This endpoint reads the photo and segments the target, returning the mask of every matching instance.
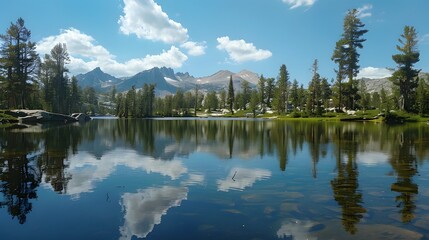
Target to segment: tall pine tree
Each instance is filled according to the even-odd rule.
[[[341,91],[339,94],[341,99],[340,103],[342,104],[342,100],[341,95],[345,95],[346,99],[345,104],[348,109],[355,109],[355,102],[359,100],[358,89],[358,83],[355,78],[359,72],[359,59],[360,55],[357,50],[363,48],[363,42],[367,41],[362,36],[369,31],[362,28],[366,25],[362,23],[358,16],[359,12],[355,9],[353,9],[348,11],[348,12],[344,19],[342,38],[337,42],[332,59],[339,65],[337,72],[337,81],[339,82]],[[344,89],[341,82],[344,76],[348,77],[348,81]]]
[[[405,26],[404,31],[399,40],[399,42],[402,46],[396,45],[396,49],[402,53],[393,55],[392,58],[397,64],[397,70],[395,71],[390,79],[393,83],[395,85],[399,87],[400,95],[401,96],[400,103],[400,109],[408,112],[412,111],[414,106],[415,100],[415,91],[418,85],[418,75],[421,70],[414,69],[413,65],[419,61],[420,54],[417,48],[418,39],[417,38],[417,33],[414,27],[410,26]]]
[[[235,99],[234,93],[234,89],[232,75],[230,77],[228,88],[227,99],[227,103],[229,107],[230,112],[233,114],[234,114],[233,108]]]

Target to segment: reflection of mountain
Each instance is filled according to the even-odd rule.
[[[243,190],[248,187],[252,187],[255,182],[267,179],[272,176],[270,170],[260,169],[255,169],[237,168],[233,168],[230,172],[226,179],[217,181],[218,187],[218,191],[222,191],[227,192],[230,190]]]
[[[142,190],[136,193],[125,193],[122,197],[122,204],[125,214],[124,216],[125,220],[124,225],[120,228],[121,236],[120,240],[130,239],[134,236],[141,238],[145,238],[153,229],[156,225],[161,224],[162,216],[167,214],[167,212],[170,208],[180,206],[182,201],[186,200],[188,191],[187,187],[172,187],[166,186],[161,188],[153,188]]]

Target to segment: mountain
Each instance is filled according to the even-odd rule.
[[[232,76],[235,90],[238,91],[241,89],[241,83],[245,80],[249,82],[251,87],[256,86],[259,80],[259,75],[247,70],[243,70],[237,73],[226,70],[222,70],[212,75],[204,77],[197,78],[189,74],[188,72],[184,73],[179,72],[175,73],[173,69],[164,67],[160,68],[156,67],[151,69],[140,72],[135,75],[130,77],[116,78],[104,72],[99,68],[97,68],[87,73],[77,75],[78,82],[81,87],[93,87],[100,92],[106,92],[110,90],[112,86],[116,86],[118,92],[128,91],[133,85],[137,89],[142,88],[144,84],[156,84],[156,95],[164,95],[174,93],[179,89],[185,91],[194,90],[196,83],[202,92],[213,90],[219,91],[228,87],[230,76]]]
[[[96,91],[100,91],[102,92],[107,91],[109,90],[111,86],[115,85],[121,82],[121,80],[104,72],[98,67],[89,72],[84,74],[80,74],[76,76],[78,83],[82,88],[89,87],[93,87]]]
[[[173,69],[164,67],[160,68],[156,67],[149,70],[142,71],[131,77],[124,80],[116,86],[119,92],[130,90],[133,85],[136,89],[143,87],[144,84],[156,84],[156,91],[166,91],[172,93],[176,92],[177,87],[174,83],[180,81],[176,77],[174,73]]]
[[[364,80],[368,92],[371,93],[376,92],[380,92],[383,87],[387,92],[391,92],[393,85],[389,78],[383,78],[375,79],[363,78],[360,80]]]
[[[252,87],[256,86],[259,80],[258,74],[252,72],[247,70],[240,71],[239,73],[234,73],[230,71],[226,70],[221,70],[214,74],[213,75],[196,79],[196,82],[201,85],[201,89],[214,90],[219,91],[219,90],[228,88],[230,77],[232,76],[235,91],[241,91],[241,83],[246,80],[251,84],[248,84]]]

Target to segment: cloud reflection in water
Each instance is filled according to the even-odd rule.
[[[271,171],[263,169],[257,169],[237,168],[233,168],[229,173],[226,179],[217,181],[218,187],[218,191],[222,191],[227,192],[230,190],[243,190],[247,187],[252,187],[256,181],[268,179],[271,175]]]
[[[165,186],[161,188],[151,188],[134,193],[125,193],[122,197],[122,206],[125,213],[124,217],[125,219],[124,225],[120,228],[121,240],[131,239],[133,235],[139,238],[144,238],[153,230],[154,226],[161,223],[161,217],[167,214],[167,212],[170,208],[180,206],[182,201],[187,199],[188,187],[175,187]]]
[[[115,149],[115,150],[107,153],[99,159],[95,158],[94,156],[84,152],[82,152],[77,155],[72,156],[70,160],[70,165],[66,172],[72,176],[67,185],[67,190],[66,194],[71,195],[78,198],[81,193],[92,191],[95,183],[107,178],[115,171],[118,166],[125,166],[132,169],[140,169],[148,173],[158,173],[163,176],[167,176],[171,178],[171,180],[176,180],[189,171],[183,164],[181,160],[169,160],[171,161],[158,160],[148,156],[143,156],[138,154],[133,150]]]

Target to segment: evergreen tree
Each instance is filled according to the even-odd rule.
[[[76,77],[73,76],[71,80],[70,95],[69,106],[70,108],[69,113],[78,112],[80,112],[81,100],[81,90],[79,86],[78,85]]]
[[[417,33],[414,27],[410,26],[405,26],[404,31],[399,41],[402,46],[396,45],[397,50],[401,52],[400,54],[393,55],[392,58],[398,66],[396,71],[395,71],[390,79],[395,85],[399,87],[400,95],[401,99],[399,108],[408,112],[412,111],[414,106],[415,100],[415,91],[418,85],[418,75],[420,71],[413,68],[413,65],[419,61],[420,52],[417,49],[418,40],[417,37]]]
[[[234,92],[234,88],[233,83],[232,76],[231,74],[228,87],[227,102],[229,109],[232,114],[234,114],[233,108],[235,99]]]
[[[221,109],[225,109],[226,107],[226,91],[223,89],[221,89],[219,95],[220,107]]]
[[[325,109],[330,107],[329,105],[329,101],[332,95],[332,90],[327,78],[323,78],[322,77],[320,86],[321,96],[321,100]]]
[[[258,83],[259,98],[258,96],[260,106],[262,110],[264,110],[266,105],[265,98],[266,96],[265,91],[266,85],[265,87],[266,80],[263,75],[261,75],[259,80]]]
[[[69,92],[68,85],[69,80],[67,74],[68,70],[65,66],[69,61],[69,57],[66,46],[67,45],[59,43],[53,47],[50,54],[46,54],[43,62],[41,68],[40,74],[40,78],[44,84],[43,95],[46,108],[50,111],[62,113],[68,113],[69,108],[69,104],[66,97],[68,92]]]
[[[380,112],[381,110],[381,103],[380,96],[379,92],[376,91],[372,93],[371,99],[371,103],[370,105],[374,107],[379,109]]]
[[[218,100],[216,93],[214,90],[212,90],[205,96],[204,103],[204,108],[210,112],[217,109],[219,103]]]
[[[427,83],[426,83],[424,79],[420,79],[416,92],[416,102],[418,113],[422,116],[426,114],[429,114],[429,87]]]
[[[361,107],[363,111],[365,111],[369,108],[371,97],[370,93],[367,92],[367,89],[366,84],[364,80],[360,80],[359,93],[361,97],[359,102]]]
[[[380,95],[381,107],[380,111],[384,111],[385,114],[388,114],[390,112],[391,108],[391,102],[387,93],[383,86],[380,92]]]
[[[279,114],[282,114],[287,112],[288,98],[288,93],[289,75],[285,64],[283,64],[280,68],[279,78],[277,84],[277,85],[276,107]]]
[[[38,70],[40,61],[36,49],[36,44],[30,41],[31,35],[31,31],[26,28],[23,18],[19,18],[15,23],[11,23],[5,34],[0,35],[1,44],[0,51],[0,80],[0,88],[5,99],[4,104],[5,108],[26,108],[30,104],[31,98],[38,89],[36,83]]]
[[[291,102],[294,108],[294,112],[299,106],[299,85],[297,80],[295,78],[292,84],[290,95]]]
[[[275,89],[275,83],[274,78],[268,78],[266,81],[266,91],[265,89],[266,97],[266,103],[267,107],[272,108],[272,101],[274,97]]]
[[[197,83],[195,86],[195,95],[194,110],[194,116],[197,116],[197,110],[199,106],[199,100],[198,102],[199,96],[199,88]]]
[[[298,91],[298,103],[300,111],[303,111],[304,109],[304,107],[306,103],[306,93],[303,85],[302,83]]]
[[[250,100],[249,107],[253,114],[253,117],[256,117],[256,109],[257,111],[260,96],[258,96],[258,91],[256,90],[252,90],[251,92],[251,96]]]
[[[369,31],[362,28],[366,25],[362,23],[358,16],[358,10],[354,9],[348,11],[348,12],[344,19],[342,38],[337,42],[332,59],[339,65],[337,72],[337,80],[340,84],[340,96],[343,92],[346,96],[346,107],[350,109],[355,109],[355,103],[359,98],[357,91],[358,91],[358,85],[355,78],[359,72],[359,57],[358,48],[363,48],[363,44],[361,44],[367,40],[361,37]],[[347,76],[348,80],[344,93],[341,83],[343,76]]]
[[[242,101],[241,105],[244,110],[248,109],[247,108],[247,104],[250,102],[251,94],[251,89],[248,81],[245,80],[241,82],[242,96]]]
[[[85,112],[90,112],[90,114],[94,114],[94,113],[98,112],[98,100],[96,92],[94,88],[92,87],[86,87],[83,91],[83,105],[86,107]],[[123,106],[126,108],[126,113],[128,114],[129,109],[130,111],[130,106],[129,102],[130,100],[127,95],[126,97],[125,95],[126,105]],[[125,116],[128,117],[128,115]]]
[[[173,108],[179,113],[183,113],[183,110],[185,106],[184,99],[184,94],[182,90],[178,88],[176,91],[176,93],[173,98],[174,103]]]
[[[312,115],[321,116],[322,113],[321,108],[321,80],[320,76],[318,72],[318,60],[316,59],[313,64],[312,66],[313,76],[311,81],[310,82],[308,90],[307,106],[307,110],[308,114]]]
[[[331,59],[336,63],[338,64],[338,69],[335,70],[336,74],[336,80],[333,87],[333,96],[334,102],[337,108],[337,110],[339,110],[343,108],[343,96],[344,92],[343,81],[345,77],[346,70],[345,68],[346,54],[345,48],[346,44],[346,40],[344,39],[340,39],[340,40],[336,42],[336,47],[335,47],[333,55]]]

